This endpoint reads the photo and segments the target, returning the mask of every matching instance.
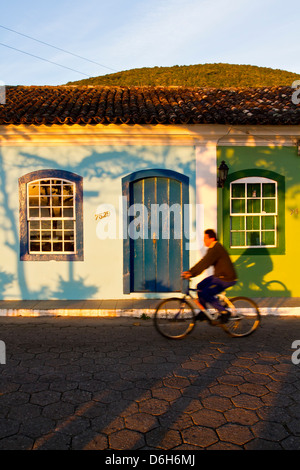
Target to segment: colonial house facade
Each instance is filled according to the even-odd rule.
[[[300,287],[296,273],[300,260],[299,234],[300,228],[300,106],[292,102],[292,87],[224,90],[176,87],[7,87],[5,103],[0,106],[0,300],[160,298],[183,290],[183,283],[180,274],[206,253],[202,241],[204,228],[215,228],[221,242],[226,246],[236,266],[239,280],[231,293],[259,297],[300,297]],[[225,182],[220,181],[219,167],[223,161],[229,169]]]

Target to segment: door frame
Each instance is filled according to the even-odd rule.
[[[122,221],[123,219],[123,290],[124,294],[131,294],[130,271],[130,241],[127,228],[128,226],[128,213],[130,205],[130,190],[131,184],[141,179],[157,177],[162,177],[176,180],[182,184],[182,208],[189,203],[189,177],[185,175],[172,170],[164,169],[148,169],[144,170],[140,170],[132,173],[122,178],[123,214]],[[183,224],[182,256],[182,270],[189,270],[189,251],[185,247],[189,240],[189,234]],[[182,221],[186,223],[189,231],[189,210]]]

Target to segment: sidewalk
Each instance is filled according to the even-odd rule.
[[[0,301],[0,316],[71,316],[94,317],[141,317],[143,314],[151,317],[154,313],[160,299],[112,299],[110,300],[12,300]],[[300,298],[278,298],[252,298],[259,306],[262,315],[279,315],[300,316]]]

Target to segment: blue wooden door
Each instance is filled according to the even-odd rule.
[[[188,268],[188,258],[185,250],[184,215],[184,202],[187,202],[183,193],[183,183],[177,179],[165,176],[151,176],[144,178],[138,179],[130,184],[130,205],[132,210],[128,225],[132,224],[133,230],[130,240],[130,292],[180,292],[182,288],[181,271]]]

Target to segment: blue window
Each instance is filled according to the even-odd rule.
[[[19,179],[20,217],[20,260],[67,260],[74,261],[83,259],[83,225],[82,202],[82,177],[73,173],[61,170],[40,170],[27,174]]]

